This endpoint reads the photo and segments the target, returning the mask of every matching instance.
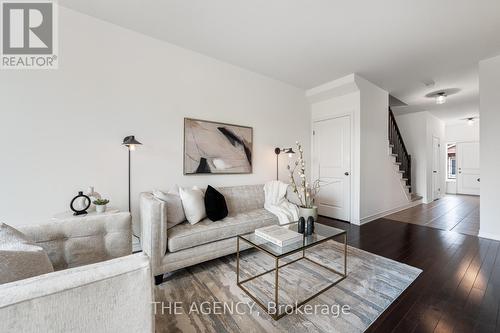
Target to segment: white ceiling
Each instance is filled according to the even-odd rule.
[[[343,0],[132,0],[59,0],[60,4],[95,17],[266,75],[305,89],[313,87],[351,73],[357,73],[382,87],[411,106],[406,112],[432,108],[431,112],[448,121],[477,110],[477,61],[500,53],[500,0]],[[458,88],[462,91],[450,98],[448,103],[437,108],[422,97],[430,90],[421,83],[432,78],[436,83],[435,88]]]

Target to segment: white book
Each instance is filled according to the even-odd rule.
[[[255,235],[264,239],[272,243],[281,247],[287,246],[296,242],[303,240],[303,234],[293,231],[285,227],[278,226],[276,225],[260,228],[255,230]]]

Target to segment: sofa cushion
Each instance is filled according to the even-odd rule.
[[[279,223],[277,217],[263,208],[253,210],[227,217],[221,221],[213,222],[207,218],[193,225],[185,222],[174,227],[168,230],[167,236],[168,242],[168,251],[173,252],[224,239],[234,237],[241,234],[245,234],[253,232],[257,228]]]
[[[192,224],[196,224],[197,223],[206,217],[206,213],[204,199],[204,194],[202,190],[196,187],[191,188],[193,189],[183,188],[179,188],[179,192],[186,217],[187,221]],[[168,206],[167,208],[167,215],[168,213]]]
[[[0,223],[0,284],[11,282],[35,276],[53,272],[53,267],[46,252],[41,247],[36,245],[27,237],[22,233],[14,228],[4,223]]]
[[[249,211],[256,209],[264,208],[264,203],[265,199],[264,192],[264,185],[260,184],[258,185],[250,185],[226,187],[218,187],[218,191],[225,197],[229,215],[230,216]]]
[[[205,193],[205,198],[204,198],[206,213],[208,218],[213,221],[218,221],[223,219],[228,216],[228,211],[225,199],[223,195],[210,185],[209,184]]]
[[[158,190],[154,190],[153,193],[154,197],[165,202],[167,206],[167,229],[168,229],[186,220],[186,218],[182,204],[181,198],[179,192],[179,187],[175,185],[175,188],[166,193]]]

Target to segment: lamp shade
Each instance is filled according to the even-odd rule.
[[[128,136],[123,139],[123,141],[122,145],[124,145],[128,147],[130,146],[137,145],[142,145],[142,143],[136,140],[135,137],[136,136],[131,135],[133,136]]]

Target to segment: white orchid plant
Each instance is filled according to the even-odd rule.
[[[303,157],[303,150],[302,145],[298,142],[296,142],[297,147],[298,151],[298,158],[292,165],[288,164],[287,168],[289,172],[290,180],[290,184],[292,188],[294,193],[296,193],[300,202],[300,206],[303,208],[313,208],[316,196],[319,192],[321,183],[319,179],[314,181],[311,185],[307,180],[306,173],[306,165],[305,161]],[[296,180],[297,175],[299,180],[298,185]]]

